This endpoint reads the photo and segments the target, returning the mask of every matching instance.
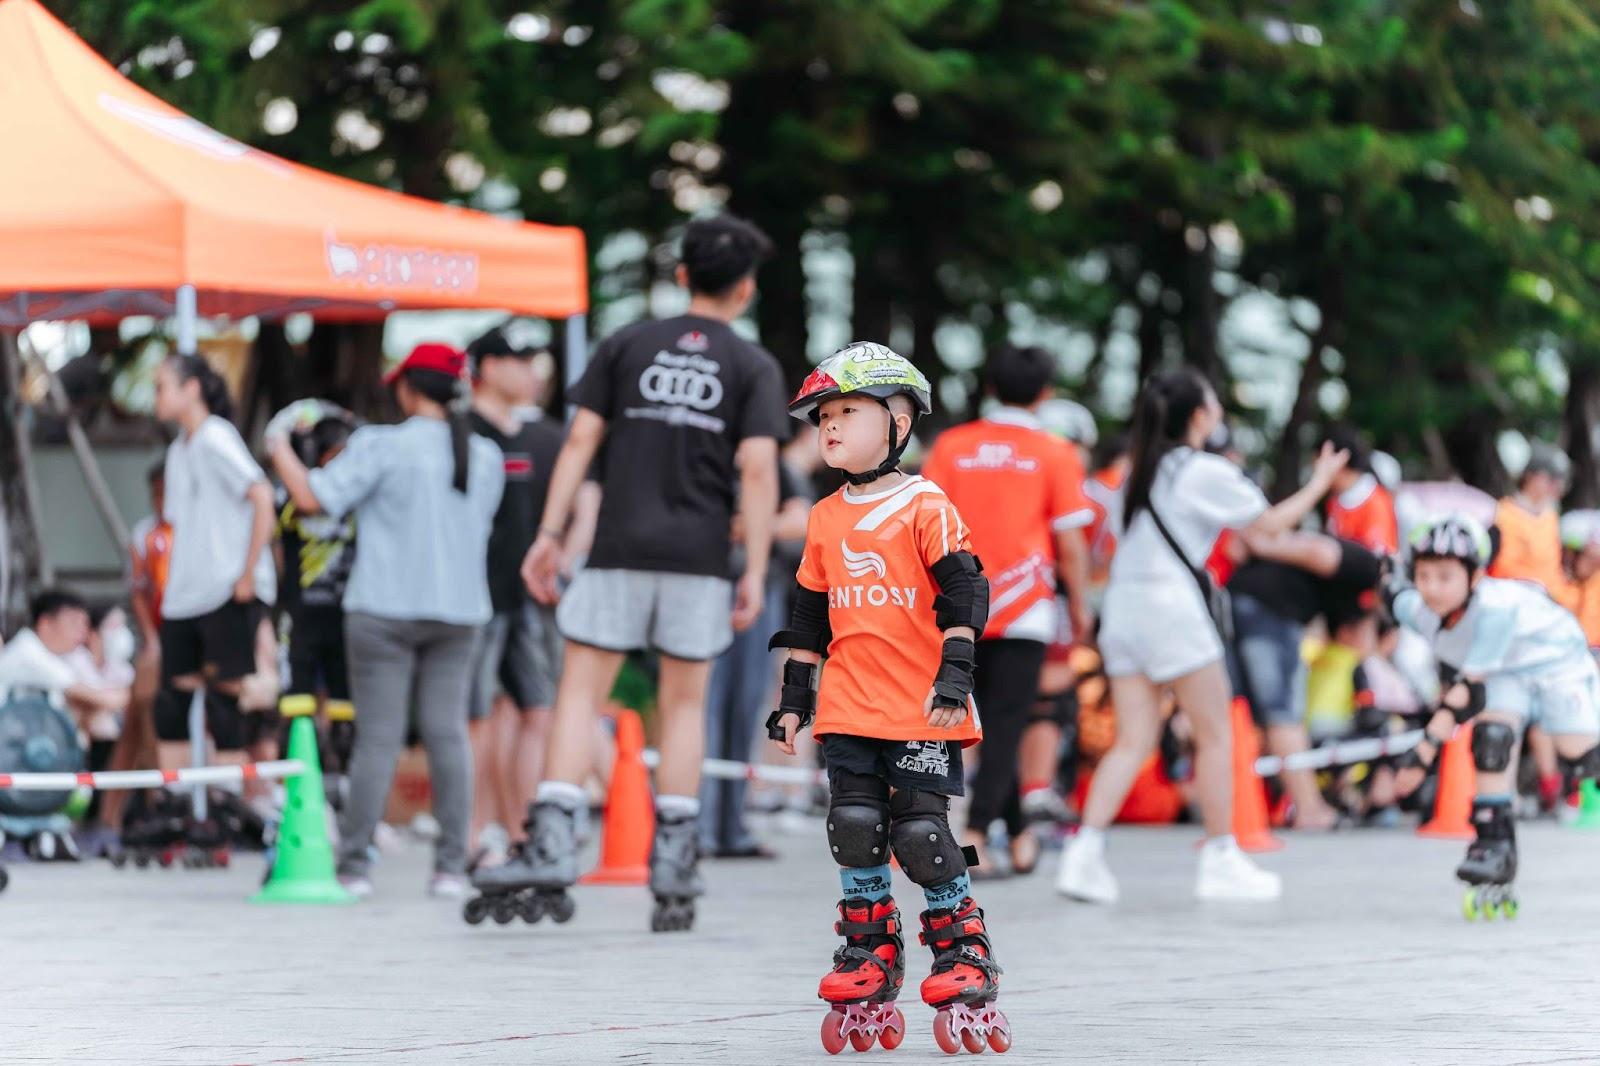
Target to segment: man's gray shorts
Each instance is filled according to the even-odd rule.
[[[702,662],[718,657],[732,642],[733,585],[727,580],[710,576],[621,569],[586,569],[579,572],[557,607],[557,622],[563,636],[574,642],[617,652],[653,649],[672,658]]]
[[[494,702],[501,693],[507,693],[520,710],[553,707],[562,663],[563,642],[556,626],[554,610],[530,601],[510,611],[496,613],[483,630],[474,667],[472,694],[469,704],[469,717],[474,720],[486,719],[493,713]]]

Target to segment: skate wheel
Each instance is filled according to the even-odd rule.
[[[537,922],[544,916],[546,909],[545,903],[538,895],[530,895],[519,900],[518,907],[519,914],[526,924],[533,924]]]
[[[488,905],[482,896],[467,900],[463,907],[463,919],[470,925],[476,926],[482,923],[488,915]]]
[[[136,868],[143,869],[147,868],[151,862],[151,858],[148,854],[140,853],[134,857],[134,864]]]
[[[224,850],[220,850],[213,853],[211,857],[213,867],[220,868],[226,869],[230,865],[231,859],[231,852]]]
[[[1003,1021],[998,1025],[991,1029],[988,1035],[988,1044],[991,1049],[998,1054],[1003,1054],[1011,1048],[1012,1042],[1008,1024]]]
[[[968,1052],[974,1054],[982,1054],[986,1048],[986,1041],[983,1034],[971,1029],[963,1030],[961,1039],[963,1044]]]
[[[843,1050],[848,1041],[842,1030],[845,1015],[840,1010],[830,1010],[822,1020],[820,1036],[823,1047],[831,1055],[837,1055]]]
[[[553,920],[559,924],[569,921],[575,915],[575,901],[569,896],[563,892],[546,901],[545,906],[548,913]]]
[[[1517,917],[1520,910],[1520,903],[1515,899],[1506,899],[1502,905],[1502,914],[1508,920],[1513,920]]]
[[[1475,921],[1479,915],[1475,889],[1468,889],[1463,896],[1461,907],[1463,916],[1467,921]]]
[[[885,1050],[892,1050],[898,1047],[904,1039],[905,1033],[903,1013],[895,1006],[890,1016],[885,1022],[878,1038],[880,1043]]]
[[[495,923],[501,925],[507,925],[517,917],[517,907],[510,899],[497,899],[491,906],[491,915]]]
[[[0,868],[0,892],[3,892],[9,884],[9,874],[4,868]]]
[[[952,1019],[948,1010],[940,1010],[936,1015],[933,1025],[933,1032],[937,1044],[946,1054],[957,1054],[961,1047],[961,1038],[952,1030]]]
[[[876,1035],[869,1031],[858,1030],[850,1034],[849,1041],[853,1048],[858,1052],[865,1052],[871,1049],[877,1041]]]
[[[108,860],[113,868],[120,869],[124,867],[128,861],[125,853],[121,852],[110,852],[107,856]]]

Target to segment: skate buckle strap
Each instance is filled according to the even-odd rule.
[[[994,960],[970,945],[964,945],[958,948],[941,952],[936,956],[934,968],[936,972],[947,972],[960,964],[966,964],[987,974],[992,978],[1002,974],[1003,970]]]
[[[887,982],[894,983],[894,976],[890,971],[889,966],[879,955],[860,946],[844,945],[837,948],[833,956],[835,972],[843,970],[848,962],[858,964],[866,962],[870,962],[881,970]]]
[[[898,922],[893,917],[878,921],[852,921],[844,920],[836,921],[834,927],[837,935],[848,936],[893,935],[899,932]]]

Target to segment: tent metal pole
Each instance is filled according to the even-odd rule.
[[[570,400],[575,386],[582,376],[588,362],[588,343],[585,313],[570,315],[565,321],[565,356],[563,369],[564,395],[569,398],[566,407],[566,417],[569,424],[574,416],[576,407]]]
[[[194,286],[186,284],[178,287],[175,297],[176,332],[177,349],[179,354],[190,355],[197,354],[197,294]]]

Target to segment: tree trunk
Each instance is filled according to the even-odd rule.
[[[855,248],[853,252],[854,270],[852,285],[851,340],[869,340],[888,343],[893,317],[893,302],[889,287],[883,281],[880,264],[874,262],[871,254]]]
[[[1221,390],[1223,384],[1217,344],[1220,319],[1220,300],[1214,285],[1215,249],[1207,233],[1200,251],[1192,251],[1186,246],[1182,319],[1184,357],[1187,362],[1196,367]]]
[[[1600,364],[1588,353],[1575,353],[1569,361],[1569,385],[1563,418],[1565,447],[1572,460],[1573,468],[1571,486],[1565,503],[1568,507],[1591,508],[1600,502],[1600,467],[1597,463],[1593,444],[1597,411],[1600,411]]]
[[[1323,379],[1322,357],[1324,329],[1320,326],[1310,338],[1310,348],[1302,367],[1302,372],[1291,412],[1280,436],[1271,492],[1272,499],[1281,499],[1298,489],[1300,469],[1303,461],[1303,451],[1301,437],[1302,428],[1309,422],[1314,412],[1317,391]]]
[[[1137,332],[1140,353],[1138,369],[1138,386],[1142,388],[1143,384],[1159,370],[1163,361],[1163,317],[1159,309],[1159,295],[1156,302],[1148,303],[1140,302],[1140,317]]]
[[[810,366],[807,356],[808,312],[805,288],[806,283],[801,248],[803,229],[791,225],[766,230],[776,246],[774,257],[762,269],[758,311],[761,339],[764,346],[778,358],[788,384],[796,388],[809,372]]]
[[[0,539],[0,628],[9,634],[26,621],[28,597],[37,586],[53,582],[53,575],[39,531],[37,486],[33,474],[31,443],[20,392],[20,355],[15,332],[0,333],[0,524],[4,524]]]

